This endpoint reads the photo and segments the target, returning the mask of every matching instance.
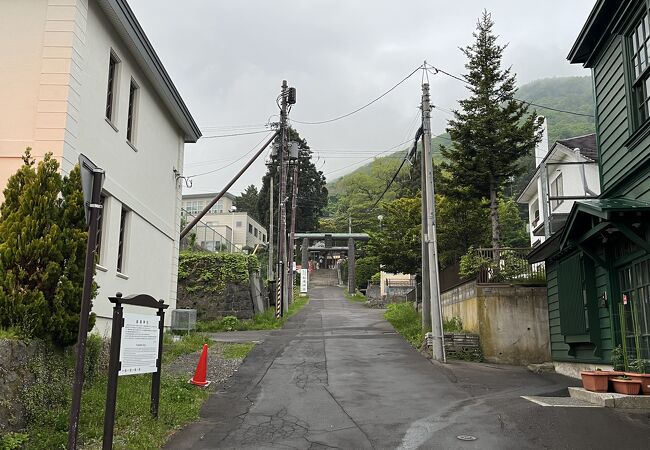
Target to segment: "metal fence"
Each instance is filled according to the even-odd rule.
[[[190,249],[199,251],[216,252],[226,252],[228,253],[241,252],[242,249],[205,222],[199,221],[185,237],[181,241],[181,249],[186,250]],[[182,219],[182,229],[184,224],[193,220],[195,216],[184,209],[181,209]]]
[[[528,262],[527,257],[531,250],[530,248],[502,248],[498,249],[490,248],[480,248],[475,250],[474,257],[472,263],[476,271],[477,284],[497,284],[501,283],[520,284],[545,284],[546,280],[545,268],[544,264],[536,264],[532,265]]]

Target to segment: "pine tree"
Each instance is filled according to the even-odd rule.
[[[297,141],[300,147],[299,156],[298,193],[296,215],[296,232],[314,231],[318,229],[319,220],[327,203],[328,195],[325,178],[322,172],[317,170],[311,159],[312,153],[306,141],[300,137],[297,131],[289,128],[289,141]],[[263,179],[263,184],[259,194],[257,211],[263,225],[268,229],[269,223],[269,196],[270,180],[273,176],[274,184],[274,208],[276,216],[279,206],[278,202],[279,176],[278,160],[274,158],[273,164],[270,165]],[[291,222],[292,211],[289,202],[287,206],[287,228]],[[288,178],[287,195],[291,198],[291,186],[290,177],[293,172],[291,168]],[[278,226],[277,219],[273,225]],[[279,137],[275,143],[279,145]]]
[[[242,212],[247,212],[254,220],[259,220],[258,215],[258,206],[259,194],[257,189],[255,185],[251,184],[240,195],[235,198],[235,206],[237,207],[237,211]]]
[[[531,152],[541,137],[540,124],[535,112],[529,113],[527,105],[515,100],[516,78],[510,68],[502,69],[502,57],[505,46],[498,45],[492,30],[494,24],[489,13],[485,10],[474,33],[475,42],[461,51],[469,58],[466,67],[469,73],[465,76],[471,94],[469,98],[460,101],[461,111],[454,111],[455,118],[449,122],[448,132],[452,140],[452,147],[442,147],[441,151],[446,160],[442,168],[450,175],[449,193],[457,198],[488,200],[490,209],[492,245],[497,250],[501,247],[500,225],[498,213],[498,199],[503,187],[522,171],[520,159]],[[496,250],[495,259],[499,256]]]
[[[16,328],[23,336],[50,339],[62,347],[74,343],[77,335],[84,267],[85,244],[87,236],[79,170],[75,169],[68,178],[62,179],[57,161],[49,154],[36,166],[28,148],[23,159],[24,164],[8,181],[4,193],[5,201],[0,209],[0,326]]]

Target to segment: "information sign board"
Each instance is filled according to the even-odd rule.
[[[300,292],[303,293],[307,293],[308,291],[308,269],[303,267],[300,271]]]
[[[118,376],[158,372],[157,361],[158,355],[160,330],[159,328],[160,320],[159,316],[130,313],[124,312],[124,325],[122,329],[120,352],[120,368]]]

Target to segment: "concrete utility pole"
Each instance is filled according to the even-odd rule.
[[[429,265],[429,280],[431,304],[431,316],[433,341],[432,356],[434,360],[445,362],[444,341],[442,322],[442,311],[440,297],[438,262],[436,235],[435,197],[431,147],[431,134],[430,119],[429,86],[427,82],[422,85],[422,107],[424,144],[423,155],[425,165],[427,214],[426,218],[427,232],[425,240],[427,244]]]
[[[281,97],[280,134],[279,163],[280,175],[279,198],[280,214],[279,225],[278,266],[278,281],[280,285],[279,293],[280,297],[278,301],[281,305],[281,315],[285,314],[288,308],[288,304],[286,284],[286,270],[287,264],[286,241],[286,199],[287,177],[287,169],[285,165],[288,159],[287,150],[287,120],[288,88],[287,81],[283,80],[282,84]]]
[[[268,280],[274,280],[273,269],[274,243],[274,223],[273,219],[274,213],[274,176],[270,176],[270,187],[269,194],[270,206],[269,219],[268,242],[268,251],[269,255],[268,266],[268,271],[267,276]]]
[[[289,305],[293,300],[293,287],[294,283],[293,268],[294,256],[295,234],[296,220],[297,210],[296,212],[297,205],[298,183],[299,165],[298,167],[299,160],[295,159],[294,166],[292,184],[292,211],[289,244],[289,265],[288,269],[289,273],[289,281],[290,283],[288,291],[288,299]]]
[[[422,149],[420,157],[421,169],[421,181],[422,225],[421,253],[422,255],[421,264],[422,304],[422,325],[423,331],[428,331],[432,328],[431,315],[431,306],[430,283],[429,276],[430,274],[428,252],[428,247],[426,242],[427,230],[427,211],[426,182],[425,159],[425,141],[423,135],[422,142]]]

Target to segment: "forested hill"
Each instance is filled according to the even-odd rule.
[[[595,109],[592,86],[591,77],[563,77],[540,79],[521,86],[517,93],[517,98],[526,101],[556,109],[581,113],[592,117],[569,114],[534,106],[530,107],[547,118],[549,130],[549,144],[551,145],[557,140],[593,133],[595,129],[593,114]],[[341,177],[331,180],[328,184],[328,188],[333,195],[338,192],[336,185],[343,179],[359,172],[370,173],[370,166],[381,160],[394,163],[395,169],[399,163],[397,156],[405,155],[406,147],[403,151],[397,152],[384,158],[378,158],[372,162],[360,167],[354,171]],[[432,138],[432,147],[434,160],[440,158],[439,145],[449,145],[449,136],[445,134]]]

